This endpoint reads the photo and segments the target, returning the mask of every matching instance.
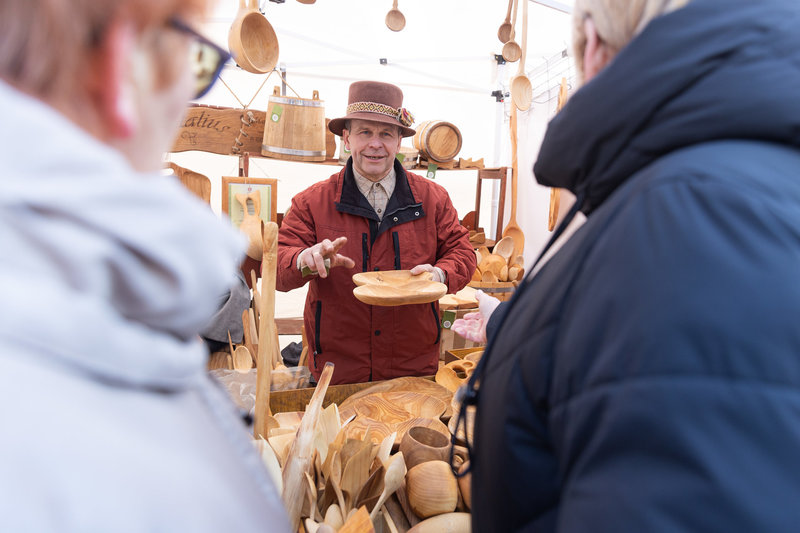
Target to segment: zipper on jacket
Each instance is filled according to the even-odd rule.
[[[437,329],[437,336],[434,344],[438,344],[440,342],[441,334],[441,323],[436,308],[435,302],[431,302],[430,304],[436,325]]]
[[[317,355],[322,353],[321,343],[320,339],[320,335],[321,325],[320,327],[322,308],[322,302],[318,300],[316,304],[315,321],[315,349],[313,355],[314,370],[317,370]]]
[[[395,262],[394,266],[395,270],[401,270],[400,249],[399,237],[398,232],[394,231],[392,234],[394,247],[395,257]]]
[[[362,233],[362,272],[366,272],[368,268],[369,252],[369,238],[367,233]]]

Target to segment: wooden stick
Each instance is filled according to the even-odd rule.
[[[270,328],[274,328],[274,310],[277,261],[277,241],[278,227],[273,221],[264,225],[263,242],[261,303],[260,310],[260,325],[262,333],[262,341],[259,345],[257,360],[257,366],[256,403],[254,417],[254,433],[256,437],[260,435],[268,436],[267,422],[271,414],[269,404],[272,364],[274,357],[271,351],[275,349],[274,343],[267,340],[272,338],[272,333]]]
[[[312,396],[296,434],[287,458],[283,471],[283,500],[288,514],[291,531],[296,531],[299,525],[305,490],[305,474],[311,465],[314,448],[313,440],[323,401],[333,373],[334,367],[333,363],[327,362],[324,367],[318,383]]]

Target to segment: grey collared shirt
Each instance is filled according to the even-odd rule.
[[[374,209],[380,220],[382,220],[385,214],[386,206],[395,188],[396,182],[396,174],[394,168],[391,168],[388,174],[380,180],[376,182],[370,180],[359,174],[357,170],[353,168],[356,183],[359,190],[364,195],[368,202]]]

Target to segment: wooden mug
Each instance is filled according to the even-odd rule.
[[[398,450],[402,452],[405,459],[406,465],[409,470],[415,466],[421,463],[434,460],[449,461],[449,451],[450,443],[448,438],[440,432],[424,426],[416,426],[409,429],[402,439]]]

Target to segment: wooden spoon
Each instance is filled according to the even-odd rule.
[[[248,348],[240,344],[233,353],[233,369],[242,372],[247,372],[253,368],[253,360]]]
[[[341,476],[342,472],[341,461],[341,457],[338,451],[334,451],[330,469],[330,481],[339,502],[340,514],[344,517],[347,509],[344,496],[341,489]]]
[[[393,7],[387,14],[385,20],[386,26],[392,31],[397,32],[401,31],[404,27],[406,22],[403,14],[399,11],[398,6],[398,0],[393,0]]]
[[[507,236],[502,238],[496,243],[492,253],[500,256],[504,258],[507,264],[510,264],[510,259],[513,254],[515,246],[513,237]]]
[[[514,0],[509,0],[508,5],[507,14],[505,19],[503,23],[499,27],[497,35],[500,42],[504,44],[510,40],[512,27],[510,21],[512,6]]]
[[[514,62],[520,59],[521,55],[521,48],[514,40],[515,34],[514,27],[516,23],[517,16],[518,0],[514,0],[513,21],[509,41],[504,44],[502,51],[502,55],[507,62]]]
[[[264,225],[263,244],[261,306],[260,327],[264,338],[259,346],[257,363],[256,398],[254,420],[254,435],[267,435],[268,417],[272,417],[269,404],[273,352],[276,348],[271,341],[272,337],[270,327],[274,328],[274,309],[277,260],[277,243],[278,227],[276,223],[270,222]]]
[[[239,228],[248,237],[249,243],[247,251],[247,255],[252,258],[257,260],[261,258],[262,254],[262,250],[261,227],[262,221],[260,217],[261,203],[261,196],[259,191],[254,191],[248,194],[237,193],[234,198],[242,207],[244,215]]]
[[[407,471],[402,451],[393,456],[384,476],[384,488],[376,504],[373,508],[370,514],[370,518],[374,523],[380,510],[387,498],[397,490],[403,482]]]
[[[516,220],[517,197],[518,175],[517,134],[517,111],[516,106],[512,106],[511,111],[511,121],[510,119],[512,158],[511,200],[511,206],[509,222],[503,232],[502,237],[508,236],[512,237],[515,245],[514,256],[521,255],[524,248],[525,237],[523,232]]]
[[[527,24],[528,0],[524,0],[523,13],[521,55],[518,72],[511,83],[511,87],[512,101],[519,110],[525,111],[529,109],[533,98],[532,92],[532,85],[530,81],[524,73],[524,68],[526,56],[527,40]]]

